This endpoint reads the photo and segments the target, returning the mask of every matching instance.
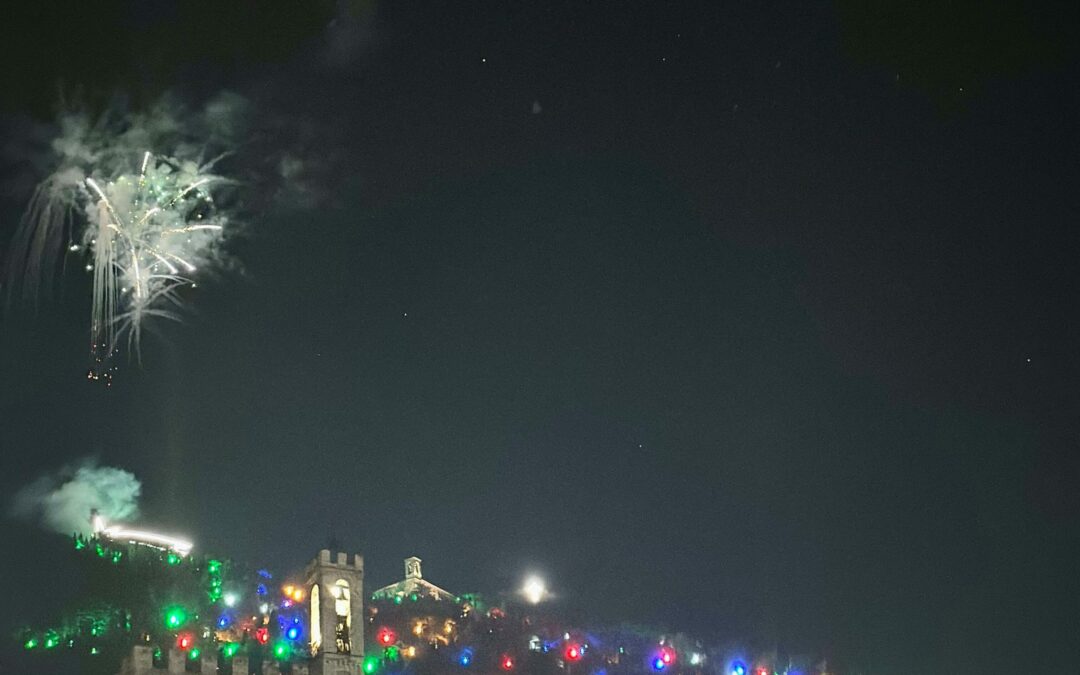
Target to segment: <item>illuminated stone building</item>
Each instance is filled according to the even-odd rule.
[[[323,549],[315,560],[310,563],[305,573],[310,621],[309,625],[312,660],[310,666],[310,675],[342,675],[358,673],[364,652],[363,557],[356,553],[350,563],[346,553],[338,553],[332,561],[330,550]]]
[[[455,595],[423,579],[421,567],[421,559],[415,556],[405,559],[405,578],[398,582],[379,589],[372,593],[372,599],[416,598],[416,597],[453,602],[457,601]]]

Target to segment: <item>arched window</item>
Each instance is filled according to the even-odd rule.
[[[310,628],[311,640],[310,644],[312,656],[317,654],[321,646],[322,629],[321,628],[321,611],[319,589],[317,584],[312,587],[310,595]]]
[[[351,596],[348,581],[339,578],[331,589],[331,593],[335,600],[334,605],[336,618],[335,633],[337,652],[347,654],[351,653]]]

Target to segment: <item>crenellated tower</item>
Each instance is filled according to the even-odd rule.
[[[310,644],[312,656],[310,675],[354,675],[359,672],[364,652],[363,576],[363,557],[356,553],[350,563],[347,554],[339,552],[333,558],[330,550],[320,550],[318,557],[307,566],[306,581],[308,593]]]

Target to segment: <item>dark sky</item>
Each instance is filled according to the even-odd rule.
[[[171,89],[195,105],[225,88],[254,100],[316,176],[315,196],[286,204],[247,199],[252,221],[233,249],[244,268],[203,283],[186,321],[147,341],[142,368],[126,363],[111,391],[84,381],[87,278],[68,272],[63,295],[37,312],[6,312],[0,327],[0,489],[6,495],[46,471],[88,455],[135,472],[144,482],[146,520],[192,534],[199,548],[285,570],[298,568],[332,537],[366,556],[371,585],[390,583],[408,554],[424,558],[426,575],[449,589],[496,592],[514,587],[526,570],[542,570],[566,601],[601,620],[669,625],[718,642],[745,640],[825,654],[873,673],[1071,670],[1080,656],[1075,612],[1080,590],[1080,377],[1078,68],[1060,12],[1013,3],[680,3],[496,2],[268,3],[263,1],[83,3],[78,10],[44,6],[4,23],[3,111],[6,128],[49,119],[61,87],[94,103],[122,91],[138,106]],[[6,519],[2,535],[27,554],[4,556],[13,620],[44,609],[34,585],[53,570],[54,536]],[[7,151],[1,227],[5,247],[28,193],[29,164]]]

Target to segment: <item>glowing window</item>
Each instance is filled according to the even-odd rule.
[[[335,627],[335,635],[337,651],[346,654],[351,653],[351,612],[350,591],[348,582],[343,579],[338,579],[331,591],[335,599],[335,612],[337,619]]]
[[[314,585],[311,590],[310,597],[310,612],[311,654],[315,654],[320,650],[322,633],[321,626],[321,611],[319,589],[319,585]]]

